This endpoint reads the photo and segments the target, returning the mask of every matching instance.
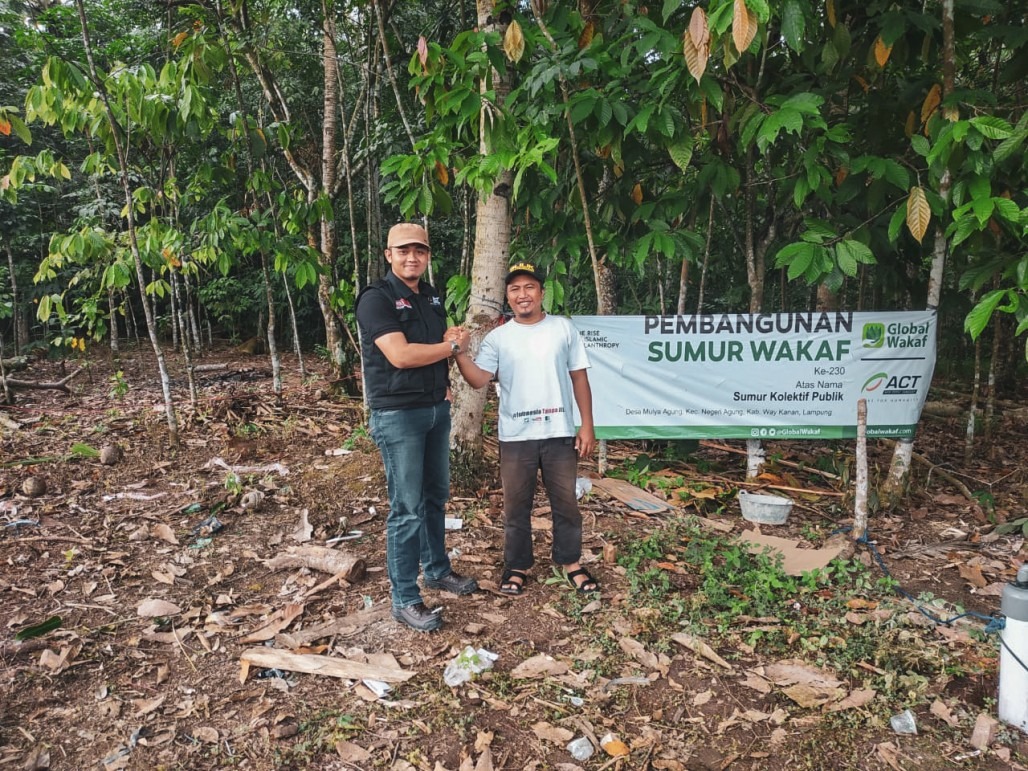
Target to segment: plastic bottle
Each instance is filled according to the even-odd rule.
[[[1028,733],[1028,654],[1028,562],[1019,569],[1015,580],[1004,588],[1001,604],[1001,611],[1006,616],[1005,627],[1000,633],[1002,641],[1000,655],[998,715],[1000,720]]]

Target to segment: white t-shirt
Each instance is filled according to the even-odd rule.
[[[495,374],[500,386],[498,435],[501,441],[522,441],[575,436],[578,419],[570,373],[590,367],[584,345],[577,330],[568,319],[548,314],[536,324],[522,324],[513,319],[489,332],[484,339],[474,363],[483,370]]]

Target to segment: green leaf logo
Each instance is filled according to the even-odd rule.
[[[881,323],[873,322],[864,324],[862,334],[863,348],[881,348],[885,340],[885,326]]]

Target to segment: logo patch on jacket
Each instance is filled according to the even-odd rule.
[[[411,303],[405,298],[401,298],[396,300],[395,305],[395,309],[399,310],[406,309],[412,309]]]
[[[435,306],[441,306],[441,298],[437,296],[430,296],[430,305]]]

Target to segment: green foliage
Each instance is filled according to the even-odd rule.
[[[70,449],[71,455],[75,457],[87,459],[94,459],[99,458],[100,452],[90,445],[83,443],[75,443]]]
[[[130,213],[137,225],[145,288],[166,318],[173,278],[187,277],[214,319],[236,334],[257,312],[263,261],[300,290],[301,316],[313,308],[317,284],[327,278],[331,307],[347,324],[355,286],[375,276],[378,228],[394,216],[430,215],[441,259],[464,229],[464,207],[492,191],[510,201],[512,254],[547,269],[546,308],[556,312],[593,312],[596,300],[579,185],[584,190],[596,252],[615,272],[620,312],[650,313],[674,308],[679,279],[685,277],[693,303],[698,276],[705,276],[705,311],[748,308],[746,243],[783,273],[766,277],[766,288],[793,282],[765,295],[766,311],[808,303],[813,283],[838,292],[843,307],[865,297],[873,267],[876,307],[921,303],[937,233],[948,249],[950,269],[963,274],[944,311],[966,316],[965,330],[977,338],[997,313],[1013,316],[1018,335],[1028,331],[1025,182],[1028,117],[1022,105],[1028,46],[1014,7],[956,4],[954,64],[961,77],[953,93],[940,94],[943,44],[939,6],[868,6],[832,17],[808,0],[746,2],[761,28],[744,52],[733,40],[733,0],[703,4],[710,31],[709,57],[699,78],[688,70],[682,42],[694,8],[667,2],[653,8],[604,0],[584,19],[574,4],[550,3],[539,26],[527,5],[509,7],[525,34],[525,53],[516,63],[505,58],[500,32],[460,28],[460,14],[449,6],[398,5],[387,33],[396,73],[406,125],[388,88],[366,112],[367,79],[369,6],[335,7],[336,53],[349,168],[338,158],[335,189],[320,187],[324,71],[320,51],[321,7],[291,9],[263,0],[217,18],[203,6],[184,6],[156,16],[150,7],[103,3],[89,7],[98,82],[92,82],[72,6],[25,7],[32,22],[2,33],[7,77],[0,87],[0,223],[13,240],[15,262],[36,262],[38,319],[97,340],[107,335],[126,294],[138,281],[127,226]],[[906,227],[908,195],[922,189],[932,213],[926,234],[917,242]],[[448,292],[448,313],[457,318],[470,291],[466,279]],[[335,264],[319,249],[320,234],[332,230],[339,239]],[[122,142],[130,199],[126,203],[116,142]],[[503,172],[511,172],[510,190],[495,188]]]
[[[61,616],[52,616],[43,622],[25,627],[15,633],[15,641],[22,641],[42,636],[52,631],[61,627],[63,622]]]
[[[126,379],[125,380],[123,370],[119,370],[110,376],[109,380],[111,384],[109,392],[110,397],[116,399],[122,399],[127,394],[130,387]]]

